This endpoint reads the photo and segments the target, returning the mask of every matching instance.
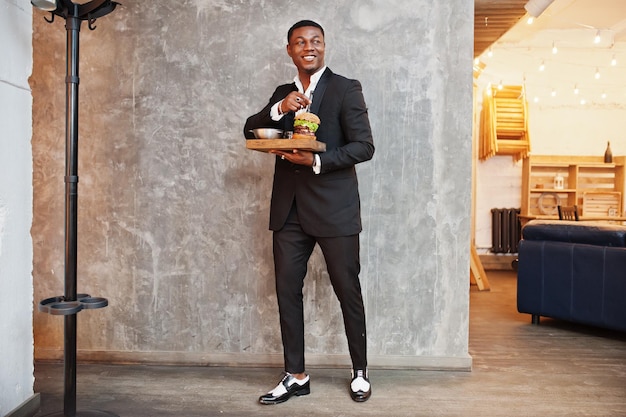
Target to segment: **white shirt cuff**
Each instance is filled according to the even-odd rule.
[[[281,120],[284,115],[284,113],[280,115],[279,108],[280,104],[281,106],[282,100],[272,106],[270,112],[270,116],[272,120],[277,121]]]
[[[316,174],[320,174],[321,170],[321,160],[318,154],[314,154],[314,162],[312,168],[314,173]]]

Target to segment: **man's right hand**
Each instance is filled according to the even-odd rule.
[[[301,109],[305,108],[311,104],[311,100],[303,94],[297,91],[293,91],[286,96],[281,102],[279,106],[280,113],[286,113],[291,111],[295,112]]]

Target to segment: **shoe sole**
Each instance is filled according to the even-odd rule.
[[[370,398],[371,394],[371,390],[370,390],[367,396],[356,396],[352,391],[351,394],[351,398],[356,402],[364,402],[368,400]]]
[[[293,396],[302,396],[310,394],[310,387],[306,387],[306,388],[296,391],[289,396],[281,400],[277,401],[265,401],[260,399],[258,403],[265,405],[273,405],[283,403],[290,399]]]
[[[353,397],[352,399],[356,402],[364,402],[368,400],[369,399],[369,395],[368,397]]]

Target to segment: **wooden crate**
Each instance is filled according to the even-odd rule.
[[[616,216],[621,215],[621,192],[588,191],[583,193],[582,215],[587,217],[594,216]]]

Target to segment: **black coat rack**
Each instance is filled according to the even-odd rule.
[[[77,315],[82,309],[96,309],[105,307],[109,304],[106,298],[77,293],[77,225],[78,193],[78,100],[79,74],[79,34],[82,21],[87,19],[89,29],[94,31],[96,19],[112,12],[119,3],[109,0],[94,0],[81,4],[76,4],[69,0],[30,0],[34,7],[51,12],[51,19],[45,18],[48,23],[52,23],[56,15],[66,20],[67,42],[66,91],[66,161],[65,184],[65,278],[64,295],[44,299],[39,304],[39,311],[51,314],[64,316],[64,411],[46,415],[52,417],[79,417],[118,416],[110,412],[95,410],[77,411],[76,397]]]

